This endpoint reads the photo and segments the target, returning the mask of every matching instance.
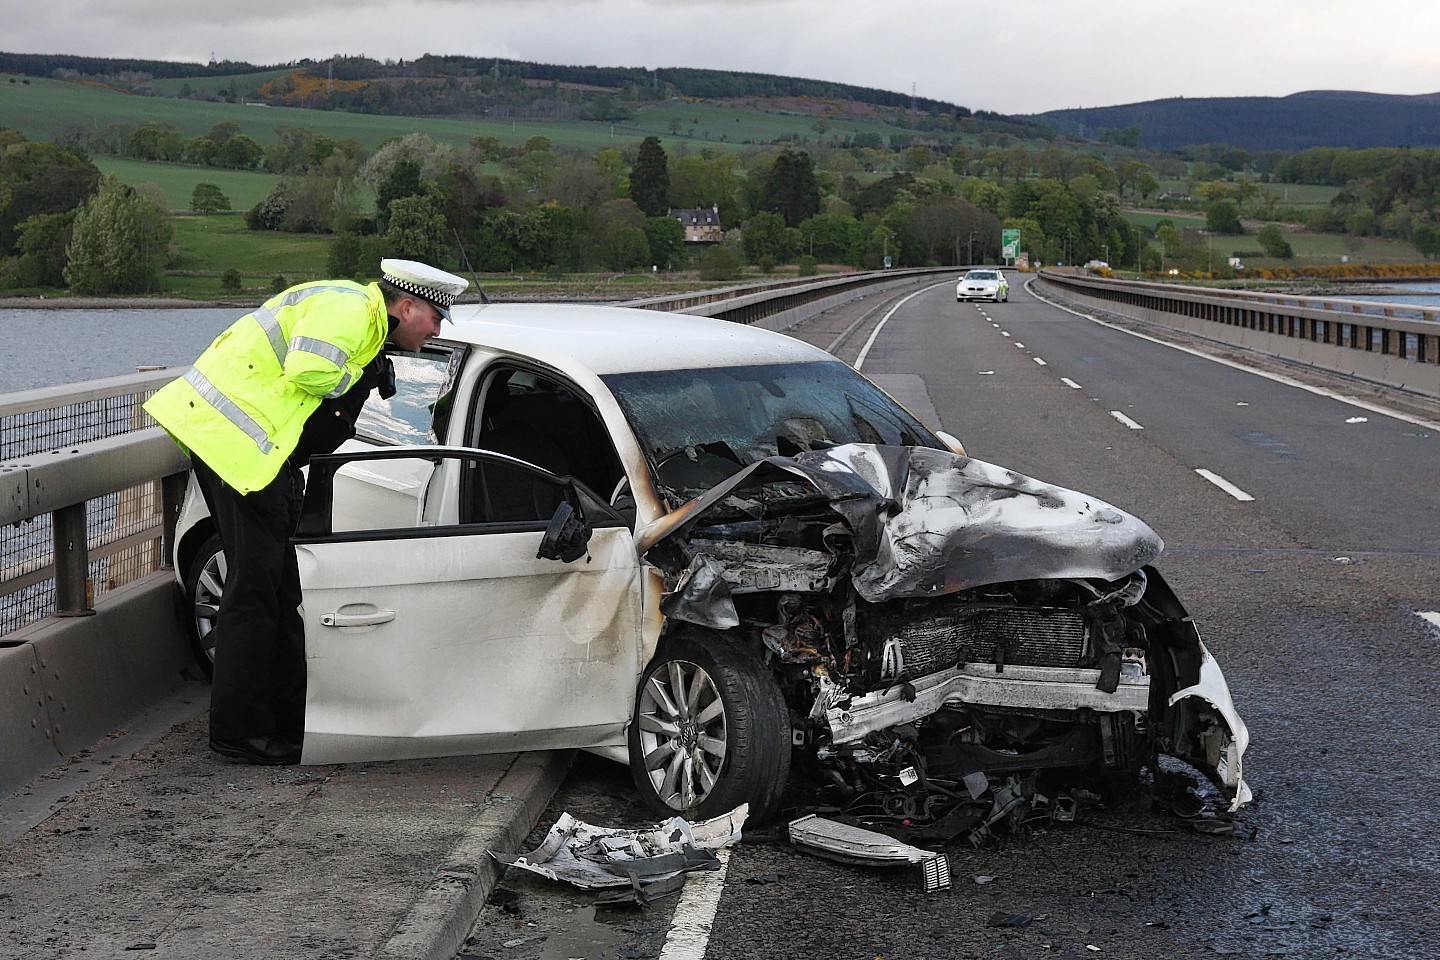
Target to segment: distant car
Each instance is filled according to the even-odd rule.
[[[711,818],[747,801],[758,820],[777,812],[790,774],[839,792],[846,804],[913,822],[986,824],[1003,815],[1030,816],[1039,772],[1102,780],[1156,771],[1160,753],[1194,765],[1234,808],[1250,798],[1240,770],[1248,734],[1193,620],[1152,565],[1163,544],[1143,521],[1095,499],[963,456],[959,440],[925,426],[868,380],[824,351],[776,333],[712,319],[594,306],[506,304],[455,308],[455,323],[417,353],[393,353],[400,392],[368,400],[356,437],[335,454],[311,459],[296,544],[305,624],[307,699],[302,763],[319,764],[580,747],[629,764],[642,799],[657,814]],[[202,658],[213,656],[215,616],[228,571],[215,527],[193,485],[177,527],[176,563]]]
[[[998,269],[975,269],[967,272],[958,283],[956,289],[957,302],[976,300],[990,300],[996,302],[1008,301],[1008,283],[1002,271]]]

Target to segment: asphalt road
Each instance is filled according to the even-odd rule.
[[[1240,817],[1255,838],[1207,837],[1181,831],[1139,799],[1128,808],[1098,811],[1074,825],[1003,838],[980,850],[951,848],[954,889],[926,896],[913,875],[882,873],[809,859],[758,833],[735,849],[718,892],[713,923],[700,946],[666,942],[673,904],[595,919],[587,895],[515,877],[477,925],[465,955],[505,957],[761,958],[1172,957],[1253,956],[1431,958],[1440,931],[1440,829],[1432,813],[1440,782],[1434,714],[1440,670],[1440,629],[1421,615],[1440,610],[1440,431],[1290,386],[1075,316],[1035,300],[1017,284],[1007,304],[956,304],[948,282],[912,298],[892,314],[863,359],[865,374],[912,384],[971,455],[1101,497],[1146,519],[1167,541],[1158,566],[1200,624],[1252,734],[1245,771],[1257,799]],[[598,821],[641,818],[618,765],[581,763],[554,806]],[[896,301],[865,302],[794,331],[854,362],[874,324]],[[991,926],[998,914],[1028,918],[1020,927]],[[1210,470],[1230,491],[1196,471]]]

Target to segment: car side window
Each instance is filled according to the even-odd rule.
[[[388,353],[395,370],[396,394],[388,399],[380,397],[378,390],[371,393],[356,423],[356,437],[373,443],[384,445],[429,444],[443,442],[448,420],[450,394],[460,366],[460,352],[447,347],[440,346],[416,352],[392,351]]]
[[[579,389],[547,373],[501,363],[487,373],[476,416],[472,420],[471,446],[511,456],[559,476],[572,476],[604,496],[614,489],[624,473],[605,425]],[[523,503],[529,495],[523,489],[530,483],[523,474],[487,465],[484,471],[488,489],[506,503]],[[521,488],[501,493],[506,484]]]

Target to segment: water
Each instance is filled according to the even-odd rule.
[[[1373,294],[1349,295],[1341,294],[1341,298],[1398,305],[1407,305],[1429,307],[1440,307],[1440,282],[1408,282],[1394,284],[1394,288],[1408,291],[1403,294],[1383,295]]]
[[[139,365],[189,366],[219,333],[246,311],[242,308],[132,309],[0,309],[0,394],[134,373]]]

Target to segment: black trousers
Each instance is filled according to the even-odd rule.
[[[244,496],[223,481],[198,458],[192,463],[202,494],[217,525],[226,555],[227,571],[217,617],[214,677],[211,695],[210,732],[213,739],[230,740],[275,736],[299,744],[303,738],[306,676],[303,621],[298,609],[302,597],[295,551],[289,541],[298,521],[305,483],[299,469],[287,463],[275,480],[261,489]]]

